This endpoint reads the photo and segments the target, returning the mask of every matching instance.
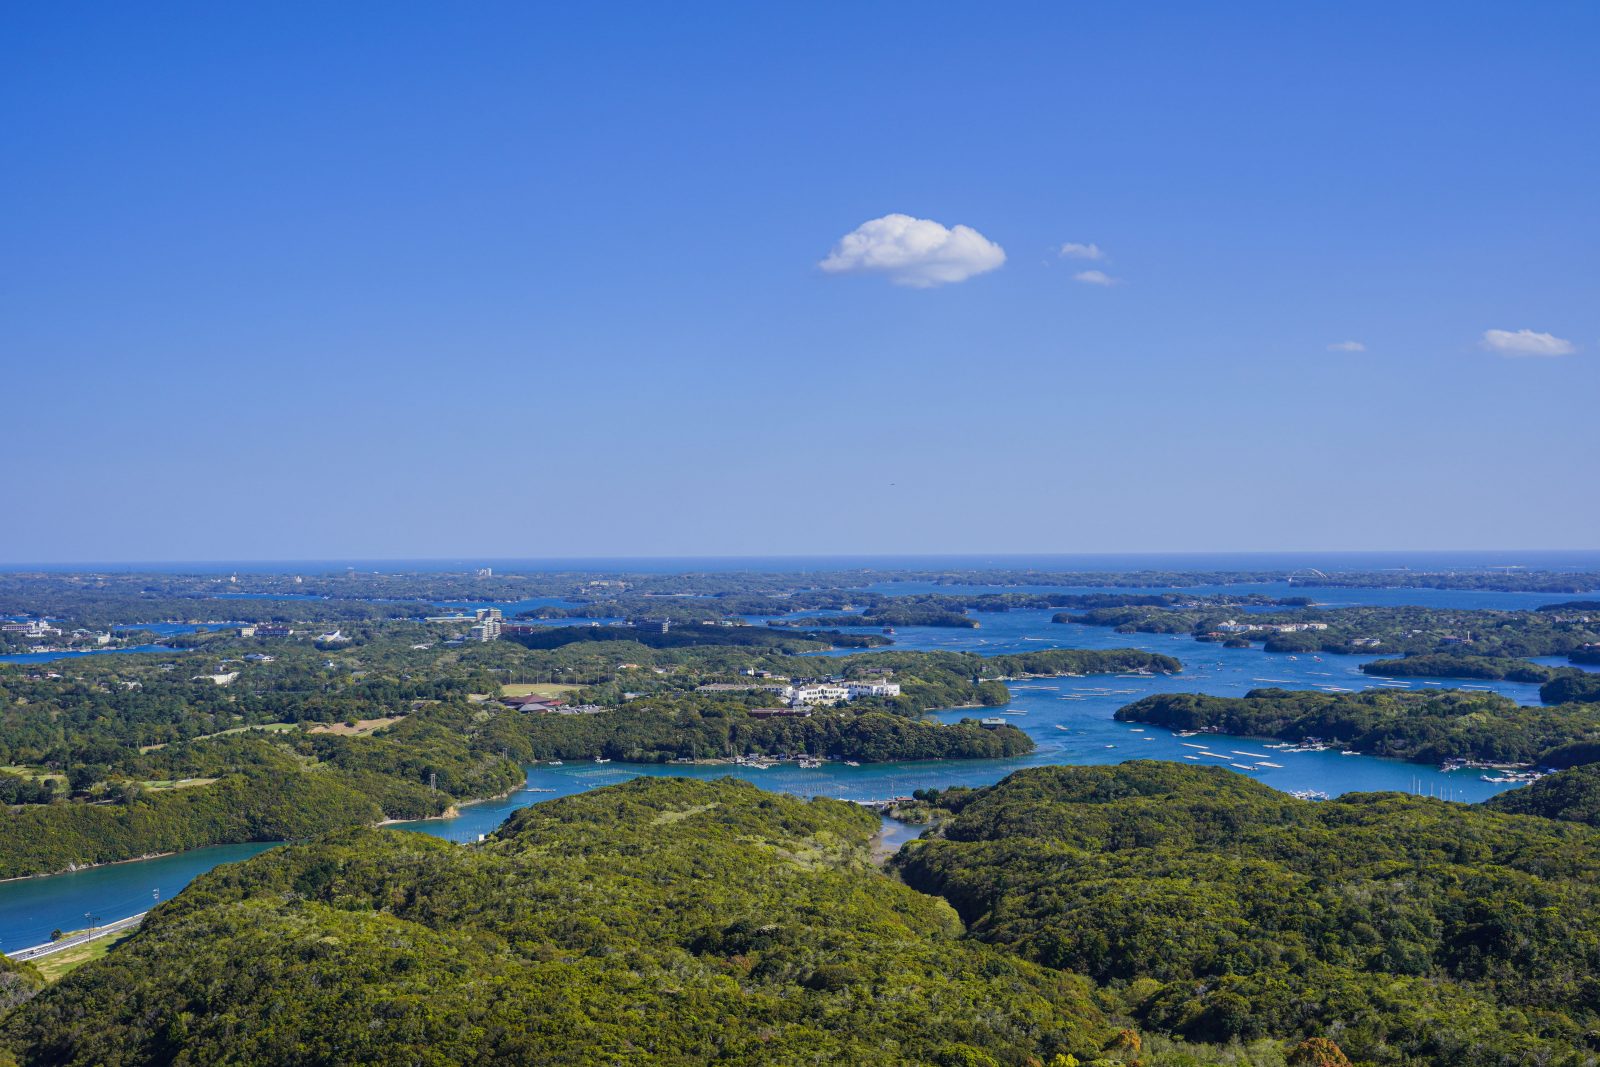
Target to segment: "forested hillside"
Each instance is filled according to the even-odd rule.
[[[965,939],[953,910],[882,875],[867,852],[879,819],[852,804],[778,796],[732,781],[638,780],[520,811],[486,847],[465,848],[402,832],[353,831],[312,846],[286,848],[204,876],[105,960],[82,968],[5,1020],[0,1037],[25,1064],[266,1063],[293,1064],[550,1064],[655,1063],[1028,1065],[1071,1054],[1086,1063],[1117,1037],[1082,981]]]
[[[1600,832],[1584,826],[1393,794],[1351,795],[1325,803],[1298,801],[1226,770],[1136,762],[1113,767],[1055,767],[1024,770],[991,787],[934,800],[959,809],[937,838],[908,846],[896,860],[909,884],[951,900],[978,939],[1008,947],[1030,960],[1088,976],[1116,990],[1124,1008],[1144,1026],[1204,1041],[1332,1036],[1357,1063],[1473,1067],[1509,1064],[1590,1065],[1600,1044]]]

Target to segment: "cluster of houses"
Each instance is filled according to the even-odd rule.
[[[46,619],[13,619],[0,624],[0,632],[17,636],[26,640],[41,640],[63,637],[63,629],[50,624]],[[109,645],[112,639],[111,633],[92,631],[85,629],[75,629],[68,636],[69,644],[104,646]]]
[[[1323,622],[1267,623],[1242,623],[1231,619],[1220,623],[1214,628],[1214,632],[1224,634],[1232,634],[1252,632],[1275,633],[1288,633],[1308,631],[1326,631],[1330,625]]]
[[[747,692],[757,690],[774,694],[791,709],[838,704],[864,697],[893,697],[901,695],[902,689],[900,683],[881,678],[858,680],[846,680],[834,678],[818,680],[803,680],[791,683],[786,679],[779,679],[765,671],[746,671],[747,674],[775,680],[765,684],[711,683],[696,687],[698,692]],[[756,709],[771,713],[777,709]]]
[[[569,714],[592,714],[605,709],[598,705],[569,705],[560,699],[527,695],[506,695],[497,699],[499,703],[514,710],[530,713]]]
[[[257,624],[241,627],[240,632],[242,637],[272,638],[292,636],[296,631],[289,626],[276,624]]]

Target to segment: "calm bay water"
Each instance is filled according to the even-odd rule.
[[[745,767],[571,763],[563,767],[530,766],[525,787],[505,799],[465,806],[457,818],[405,824],[401,827],[456,841],[472,841],[498,827],[511,812],[526,805],[646,775],[715,778],[732,775],[772,790],[853,800],[879,800],[907,794],[918,788],[990,784],[1022,767],[1058,764],[1109,764],[1142,757],[1199,765],[1249,765],[1248,774],[1279,790],[1319,790],[1328,794],[1395,789],[1476,803],[1507,787],[1482,781],[1478,771],[1439,772],[1436,768],[1364,756],[1341,756],[1335,751],[1293,754],[1263,747],[1261,740],[1213,735],[1181,740],[1163,729],[1114,722],[1115,710],[1150,693],[1194,691],[1227,696],[1267,686],[1335,691],[1385,687],[1415,690],[1450,686],[1502,693],[1523,704],[1537,704],[1537,686],[1522,683],[1368,678],[1357,668],[1371,656],[1287,655],[1198,643],[1184,635],[1117,634],[1106,628],[1051,623],[1049,610],[981,614],[979,629],[901,627],[895,638],[897,649],[971,651],[989,655],[1053,648],[1142,648],[1180,658],[1185,670],[1177,676],[1106,676],[1022,681],[1012,684],[1013,699],[1005,709],[966,709],[937,713],[945,721],[1001,713],[1033,738],[1038,749],[1023,758],[985,761],[942,761],[805,769],[783,763],[764,771]],[[0,883],[0,948],[12,951],[46,940],[52,930],[82,928],[88,911],[104,923],[149,908],[156,890],[167,900],[194,877],[219,864],[247,858],[271,846],[254,844],[220,847],[50,877]],[[1350,602],[1377,603],[1376,595],[1404,594],[1397,603],[1466,607],[1450,590],[1321,590],[1311,595],[1350,594]],[[1476,597],[1519,597],[1533,594],[1470,594]],[[1205,743],[1210,758],[1184,743]],[[1280,768],[1254,768],[1263,757]]]
[[[135,653],[168,652],[176,654],[184,651],[157,644],[144,644],[125,648],[9,654],[0,656],[0,663],[18,663],[25,664],[44,663],[56,660],[95,656]]]

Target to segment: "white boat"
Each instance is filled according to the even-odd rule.
[[[598,764],[606,764],[612,761],[608,758],[595,757],[594,762]]]
[[[560,760],[553,760],[548,763],[548,766],[555,767],[563,766],[563,762]]]
[[[851,760],[844,761],[846,766],[855,767],[862,766],[859,762]]]

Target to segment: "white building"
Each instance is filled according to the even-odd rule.
[[[831,704],[849,700],[851,695],[848,686],[829,683],[815,683],[793,687],[785,687],[784,694],[791,704],[801,705],[812,704]]]

